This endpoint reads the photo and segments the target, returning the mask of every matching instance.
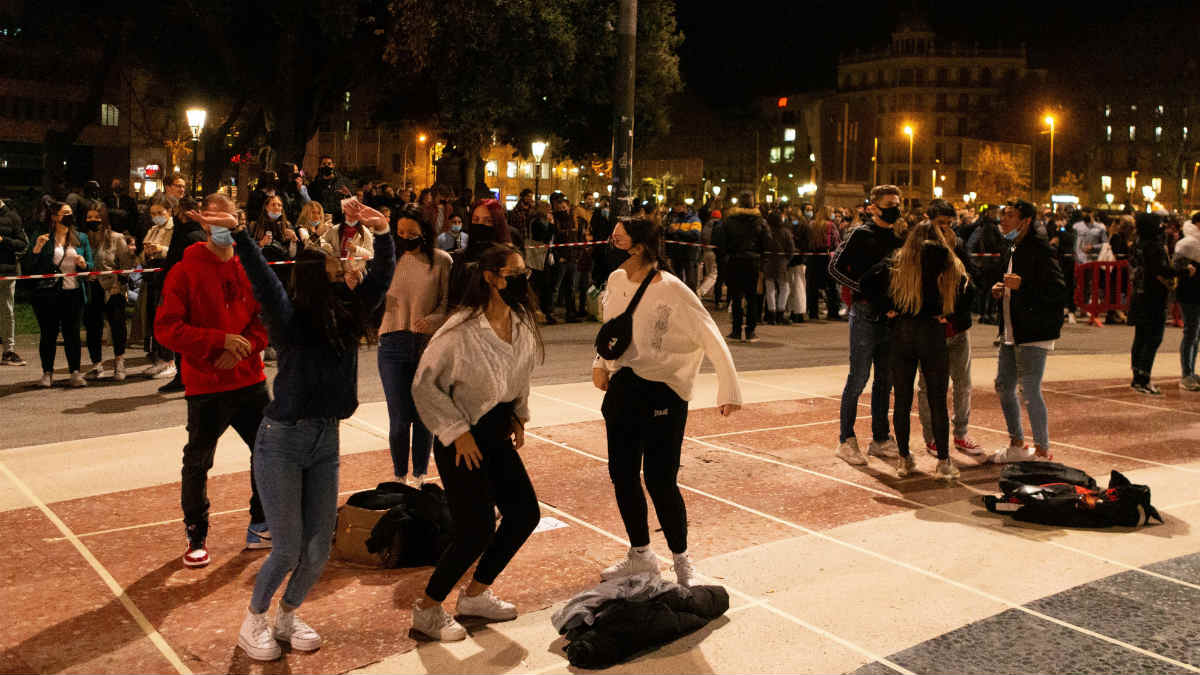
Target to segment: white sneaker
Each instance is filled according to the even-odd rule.
[[[868,462],[859,449],[856,437],[851,437],[842,442],[837,449],[836,456],[841,459],[852,465],[866,465]]]
[[[889,437],[888,439],[882,442],[873,441],[869,444],[868,451],[868,455],[887,460],[899,457],[899,451],[895,440]]]
[[[907,456],[897,457],[896,462],[897,476],[900,478],[907,478],[917,467],[915,460],[911,454]]]
[[[414,602],[412,617],[412,625],[413,629],[437,641],[460,641],[466,638],[467,634],[466,629],[444,610],[440,603],[426,609],[421,609]]]
[[[1070,325],[1074,325],[1078,323],[1075,315],[1071,312],[1067,312],[1067,320]]]
[[[413,474],[414,483],[414,487],[419,489],[425,484],[429,482],[428,476],[424,474]]]
[[[71,388],[79,388],[86,387],[87,383],[82,374],[78,371],[71,371],[68,384]]]
[[[39,382],[38,386],[42,388],[51,388],[53,385],[53,378],[52,373],[48,372],[44,372]]]
[[[511,620],[516,618],[518,614],[515,605],[502,600],[495,596],[490,588],[475,596],[468,596],[464,591],[459,594],[456,606],[456,615],[479,617],[495,620]]]
[[[678,585],[689,588],[693,585],[696,574],[694,567],[687,553],[673,554],[673,563]]]
[[[126,379],[127,373],[124,356],[115,358],[113,380],[116,381],[123,381]]]
[[[177,370],[173,361],[161,362],[147,370],[145,374],[152,379],[172,379],[177,375]]]
[[[939,460],[935,472],[935,478],[943,480],[957,480],[960,475],[959,468],[949,459]]]
[[[85,373],[84,378],[90,380],[97,380],[102,378],[105,376],[105,372],[103,362],[99,363],[94,363],[91,369]]]
[[[648,573],[659,574],[658,561],[648,549],[645,553],[637,553],[631,547],[627,557],[602,571],[600,576],[604,581],[642,573]]]
[[[283,654],[268,624],[266,613],[256,614],[248,611],[238,635],[238,644],[250,658],[259,661],[269,661],[277,659]]]
[[[405,476],[402,482],[408,486],[416,489],[420,489],[421,485],[420,477],[410,474]]]
[[[1027,446],[1009,446],[1007,449],[998,451],[991,456],[991,461],[997,464],[1023,462],[1032,460],[1034,455],[1033,450]]]
[[[321,638],[319,634],[302,620],[294,612],[284,612],[281,608],[277,615],[274,627],[274,639],[290,643],[293,649],[301,651],[313,651],[319,649],[321,645]]]
[[[155,378],[160,373],[166,370],[169,365],[174,365],[170,362],[156,361],[140,373],[147,378]]]

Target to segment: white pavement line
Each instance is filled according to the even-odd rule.
[[[862,646],[852,642],[780,609],[770,604],[769,599],[756,597],[727,584],[720,584],[731,593],[818,635],[835,642],[869,659],[868,663],[879,662],[904,675],[916,675],[910,671]],[[555,507],[543,504],[544,507],[579,525],[626,546],[631,545],[627,539],[607,531]],[[662,562],[668,562],[664,556],[654,554]],[[699,575],[705,580],[717,581],[703,575]],[[526,435],[532,435],[529,431]]]
[[[1130,406],[1167,412],[1190,415],[1200,416],[1200,412],[1189,411],[1123,400],[1058,390],[1043,388],[1044,392],[1095,400],[1098,400]]]
[[[20,492],[24,494],[66,537],[107,586],[149,639],[180,675],[191,675],[192,671],[184,664],[178,655],[130,598],[116,580],[103,565],[58,516],[13,472],[4,463],[0,461],[0,473],[4,473]]]
[[[764,428],[760,428],[744,431],[737,431],[703,435],[690,437],[694,439],[707,439],[720,438],[744,434],[786,430],[840,423],[840,419],[827,420],[800,424]],[[869,415],[856,417],[856,420],[869,419]]]
[[[1195,673],[1200,673],[1200,668],[1150,651],[1108,636],[1059,619],[943,575],[846,541],[833,536],[695,488],[679,483],[679,488],[813,536],[947,584],[1016,610],[1083,634]],[[527,431],[526,435],[576,453],[603,462],[607,462],[602,458]]]

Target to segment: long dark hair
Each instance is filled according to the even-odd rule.
[[[485,311],[491,300],[492,287],[485,277],[484,272],[489,271],[499,276],[511,255],[521,255],[511,244],[495,244],[483,251],[476,262],[468,263],[467,276],[461,295],[453,302],[451,311],[469,311],[468,319],[477,316]],[[538,306],[537,299],[532,286],[529,284],[527,292],[517,307],[512,309],[522,324],[532,331],[538,346],[539,361],[544,361],[544,345],[535,316]]]
[[[434,227],[424,215],[421,209],[415,205],[406,205],[401,208],[395,220],[396,226],[393,231],[398,231],[398,225],[400,220],[406,219],[414,221],[418,224],[421,233],[422,241],[419,249],[428,258],[430,270],[434,264],[434,254],[435,236]],[[397,245],[397,260],[406,253]],[[394,236],[399,239],[398,235]]]
[[[268,230],[272,233],[274,242],[284,243],[283,233],[285,228],[292,228],[286,212],[283,208],[283,199],[277,195],[265,198],[257,220],[254,224],[253,238],[257,241],[262,239]],[[282,212],[278,220],[272,220],[267,214],[268,204],[277,199],[280,203]]]
[[[297,255],[291,279],[290,290],[291,299],[296,312],[294,321],[298,324],[287,329],[301,331],[340,352],[355,350],[363,336],[372,337],[369,321],[369,312],[356,293],[338,292],[336,285],[330,282],[325,265],[326,261],[333,256],[322,249],[308,246]]]
[[[643,255],[644,259],[652,263],[661,271],[671,271],[670,263],[663,250],[661,226],[648,219],[631,219],[620,221],[631,241],[631,246],[642,244],[644,251]]]
[[[70,206],[66,203],[61,201],[52,201],[47,205],[46,212],[46,230],[50,237],[53,249],[53,239],[55,232],[54,217],[66,206]],[[74,225],[68,227],[68,231],[66,241],[73,246],[79,246],[81,242],[78,231],[78,227],[80,215],[73,213]],[[82,217],[87,217],[85,212]]]

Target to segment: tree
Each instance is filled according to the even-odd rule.
[[[1081,175],[1068,170],[1059,176],[1052,189],[1050,194],[1061,194],[1078,196],[1083,198],[1085,189],[1084,180]]]
[[[1001,203],[1018,196],[1023,196],[1029,189],[1014,154],[1003,150],[993,144],[982,144],[972,164],[976,173],[971,183],[979,201],[985,203]]]

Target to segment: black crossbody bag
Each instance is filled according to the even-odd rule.
[[[655,276],[660,271],[653,269],[644,279],[625,311],[603,324],[598,332],[595,342],[595,348],[600,357],[606,360],[614,360],[618,358],[627,350],[633,339],[633,314],[642,297]]]

